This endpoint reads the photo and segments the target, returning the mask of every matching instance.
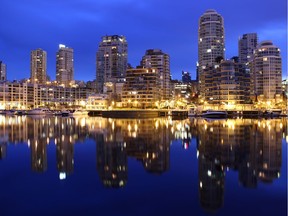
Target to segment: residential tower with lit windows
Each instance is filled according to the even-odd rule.
[[[0,81],[6,81],[7,77],[6,68],[6,64],[4,64],[1,60],[0,62]]]
[[[33,50],[31,51],[30,58],[30,77],[31,83],[34,83],[45,84],[47,80],[47,52],[39,48],[40,49]]]
[[[160,96],[162,101],[171,99],[172,92],[170,90],[170,81],[171,77],[170,68],[170,59],[169,55],[163,52],[159,49],[148,49],[150,50],[146,50],[145,54],[142,58],[140,65],[145,68],[154,68],[158,70],[159,76],[159,88],[161,96]]]
[[[99,93],[105,92],[105,82],[109,86],[113,85],[119,81],[123,80],[126,75],[127,64],[128,46],[127,42],[125,37],[120,35],[112,35],[110,36],[103,36],[98,48],[96,55],[96,77],[97,89]]]
[[[263,106],[267,105],[266,107],[276,103],[281,102],[282,98],[282,59],[280,53],[280,49],[274,45],[272,41],[263,41],[257,46],[252,63],[253,94],[255,94],[257,98],[257,102],[263,103]]]
[[[217,62],[217,58],[225,59],[224,30],[224,22],[223,17],[214,10],[209,9],[199,18],[198,39],[198,73],[200,94],[206,99],[208,99],[212,96],[210,94],[212,85],[209,73],[210,70],[214,68],[215,63]]]
[[[74,53],[73,49],[65,46],[66,45],[60,44],[59,47],[59,49],[56,54],[56,80],[60,85],[69,86],[69,85],[74,83]]]

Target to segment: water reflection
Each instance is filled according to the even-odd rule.
[[[215,211],[223,205],[224,193],[225,170],[233,169],[238,171],[239,175],[239,181],[244,187],[255,188],[259,180],[266,183],[271,183],[276,178],[280,176],[282,152],[282,137],[286,137],[287,120],[276,119],[270,120],[233,119],[223,120],[208,121],[201,119],[193,123],[197,141],[199,153],[199,170],[199,185],[200,199],[202,207],[208,210]]]
[[[133,158],[139,161],[147,172],[158,175],[168,171],[170,166],[170,147],[173,140],[181,140],[183,150],[188,149],[194,139],[196,144],[198,161],[198,187],[201,205],[205,210],[214,211],[223,206],[225,175],[228,170],[238,171],[239,182],[246,188],[256,188],[259,181],[267,183],[271,183],[274,179],[279,178],[282,161],[282,141],[287,135],[287,119],[233,119],[208,121],[204,119],[190,119],[173,121],[169,118],[149,119],[129,119],[85,118],[64,118],[60,117],[44,118],[33,118],[25,116],[0,116],[0,159],[5,159],[8,150],[7,145],[16,145],[21,144],[28,145],[31,150],[31,170],[37,172],[44,172],[48,169],[47,158],[47,151],[48,145],[56,145],[57,168],[60,179],[65,179],[68,175],[73,173],[74,167],[74,145],[82,143],[87,139],[93,139],[96,144],[96,165],[99,176],[104,186],[115,188],[124,187],[128,180],[128,158]]]

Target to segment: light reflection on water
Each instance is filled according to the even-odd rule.
[[[259,182],[270,183],[281,177],[282,155],[282,140],[287,140],[287,119],[236,119],[210,120],[199,118],[194,118],[182,120],[173,120],[169,118],[143,119],[116,119],[96,117],[79,118],[54,117],[0,116],[0,160],[6,160],[6,155],[13,154],[9,147],[11,145],[25,145],[30,148],[31,162],[31,168],[32,172],[44,173],[49,169],[55,169],[47,164],[49,156],[48,149],[50,145],[55,145],[57,169],[60,180],[65,180],[71,175],[77,175],[74,171],[74,165],[75,145],[85,144],[86,140],[94,140],[96,144],[96,169],[103,185],[108,188],[125,188],[128,182],[128,158],[132,158],[140,162],[147,173],[160,175],[169,171],[171,162],[177,163],[174,158],[172,162],[170,157],[173,145],[180,142],[183,151],[193,148],[197,151],[198,165],[197,169],[198,175],[197,184],[199,195],[199,202],[202,208],[212,212],[223,207],[226,170],[237,170],[239,174],[238,181],[244,188],[256,188]],[[197,145],[191,147],[193,139]]]

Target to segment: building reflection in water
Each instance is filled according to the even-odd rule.
[[[171,135],[171,125],[169,126],[167,119],[143,119],[139,120],[125,119],[102,119],[100,123],[96,121],[95,122],[91,121],[90,129],[91,135],[95,138],[97,145],[97,168],[101,179],[104,185],[108,187],[121,187],[126,185],[128,176],[127,157],[131,157],[134,158],[142,163],[145,170],[152,173],[161,174],[169,169],[169,162]]]
[[[197,138],[198,156],[199,189],[200,201],[203,208],[209,211],[214,211],[218,209],[223,205],[224,195],[224,188],[225,172],[231,169],[238,170],[239,176],[239,181],[244,187],[255,188],[259,180],[263,182],[271,182],[280,176],[282,149],[282,135],[286,136],[287,123],[285,119],[260,120],[256,119],[235,119],[215,120],[195,119],[191,121],[192,130]]]
[[[118,188],[126,185],[128,180],[128,157],[133,158],[141,163],[148,173],[161,174],[169,170],[170,162],[170,146],[173,140],[181,140],[183,149],[187,149],[191,144],[191,140],[196,140],[198,163],[198,186],[201,206],[208,211],[217,211],[223,204],[225,176],[229,170],[239,171],[239,182],[246,188],[256,188],[259,181],[270,183],[280,176],[282,149],[282,139],[287,138],[287,119],[242,119],[208,120],[199,118],[173,121],[169,118],[143,119],[113,119],[96,117],[78,118],[51,117],[51,118],[20,116],[0,116],[0,159],[4,159],[8,150],[7,146],[26,143],[31,149],[31,170],[38,172],[43,172],[48,169],[47,160],[47,145],[56,144],[57,167],[60,179],[64,179],[74,171],[74,145],[83,142],[88,138],[96,141],[96,166],[100,179],[106,187]]]

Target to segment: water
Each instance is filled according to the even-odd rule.
[[[287,215],[287,119],[235,119],[221,120],[189,119],[173,121],[169,118],[147,119],[111,119],[95,117],[82,118],[56,117],[0,116],[0,181],[1,185],[0,202],[0,215],[151,215]]]

